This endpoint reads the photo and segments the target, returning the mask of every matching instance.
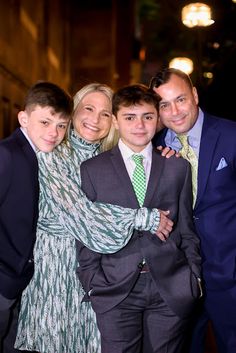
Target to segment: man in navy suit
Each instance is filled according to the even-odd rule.
[[[166,352],[181,353],[189,316],[200,293],[199,283],[200,271],[199,241],[193,226],[192,215],[192,203],[191,172],[189,163],[183,159],[171,158],[163,158],[158,151],[153,149],[151,141],[156,131],[158,118],[158,97],[144,85],[132,85],[120,89],[114,94],[113,101],[114,124],[119,131],[120,141],[113,149],[83,163],[81,167],[82,188],[91,200],[120,205],[124,207],[137,208],[142,206],[164,210],[170,210],[170,217],[174,223],[173,230],[165,241],[161,241],[159,237],[149,232],[135,231],[129,243],[115,254],[103,255],[95,253],[78,243],[78,250],[80,266],[78,270],[79,277],[95,311],[101,336],[102,353],[161,353]],[[136,157],[143,160],[143,164],[146,183],[139,191],[146,191],[144,202],[140,200],[140,194],[135,192],[136,188],[131,182],[136,172],[135,161]]]
[[[188,75],[178,70],[169,68],[158,73],[152,80],[150,86],[161,98],[159,109],[161,123],[167,127],[155,136],[154,145],[168,146],[178,151],[182,148],[177,134],[187,135],[188,142],[198,159],[197,182],[197,195],[194,207],[194,219],[201,246],[203,278],[205,287],[204,302],[204,309],[197,321],[194,332],[191,352],[204,353],[204,345],[203,338],[206,331],[206,323],[210,320],[212,324],[219,352],[224,353],[236,353],[236,347],[236,208],[236,123],[209,115],[201,110],[198,106],[198,94]]]
[[[68,125],[73,106],[71,97],[55,84],[48,82],[40,82],[32,86],[26,97],[24,110],[18,113],[18,119],[21,126],[9,137],[0,142],[0,349],[1,353],[19,351],[14,349],[18,311],[18,306],[21,293],[31,279],[34,270],[33,249],[35,240],[38,211],[38,198],[39,194],[38,179],[38,165],[35,151],[51,152],[63,139]]]

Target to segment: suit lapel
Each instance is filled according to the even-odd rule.
[[[27,161],[29,161],[30,166],[32,170],[32,185],[37,195],[39,192],[38,173],[38,163],[35,151],[34,151],[29,142],[24,135],[20,129],[17,129],[14,133],[14,137],[15,137],[18,144],[21,148],[26,157]]]
[[[199,155],[198,176],[198,187],[197,198],[195,208],[196,209],[204,193],[207,183],[210,171],[214,153],[218,138],[220,133],[215,129],[216,121],[211,120],[209,116],[205,115],[203,124],[201,140],[200,147]]]
[[[196,201],[195,208],[196,209],[204,193],[207,183],[208,178],[211,168],[211,166],[217,141],[220,133],[215,129],[217,122],[211,118],[208,114],[204,114],[204,119],[200,147],[199,155],[198,176],[198,186],[197,197]],[[161,145],[166,146],[164,140],[166,135],[167,129],[163,129],[161,132],[157,133],[154,140],[154,144],[157,146],[161,144]]]
[[[154,195],[154,194],[158,192],[158,186],[163,169],[164,161],[164,157],[161,157],[159,153],[157,151],[153,150],[152,155],[152,162],[149,180],[147,187],[145,200],[143,205],[147,208],[150,203]]]
[[[160,146],[166,146],[165,141],[165,137],[168,130],[169,129],[165,128],[163,129],[157,133],[156,134],[153,139],[152,142],[155,147]]]
[[[124,193],[127,200],[127,204],[134,208],[139,208],[139,206],[135,193],[133,189],[132,183],[129,176],[122,157],[119,149],[117,145],[110,151],[111,161],[112,163],[115,171],[120,182],[122,186],[122,190],[124,190]]]
[[[125,192],[128,204],[135,208],[140,208],[129,176],[119,149],[117,145],[111,151],[111,160],[116,173],[118,178],[119,178],[122,185],[122,188]],[[152,162],[149,180],[147,187],[146,194],[144,202],[144,207],[148,207],[154,195],[154,194],[158,192],[158,184],[163,170],[164,160],[165,158],[160,156],[158,152],[153,149],[152,156]]]

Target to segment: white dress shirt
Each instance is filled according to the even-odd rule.
[[[137,153],[130,149],[122,140],[123,139],[119,139],[118,146],[120,150],[123,159],[128,173],[131,180],[132,180],[133,173],[136,166],[135,163],[132,159],[132,155],[134,154],[143,156],[143,164],[145,172],[146,178],[146,185],[147,187],[150,175],[152,160],[152,155],[153,147],[151,141],[141,152]]]

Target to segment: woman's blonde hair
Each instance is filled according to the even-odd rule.
[[[107,96],[111,103],[112,103],[113,90],[110,87],[105,84],[95,83],[91,83],[81,88],[73,97],[74,105],[73,116],[78,106],[78,105],[81,101],[88,93],[99,92],[100,92]],[[117,143],[118,139],[118,133],[117,131],[112,124],[109,132],[107,136],[102,139],[101,144],[101,150],[104,151],[110,149]],[[73,118],[72,116],[72,120],[73,122]]]

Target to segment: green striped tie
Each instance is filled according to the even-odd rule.
[[[132,154],[132,158],[135,163],[136,166],[133,173],[132,180],[133,187],[138,201],[140,206],[141,207],[142,207],[144,202],[146,191],[146,177],[144,168],[143,163],[143,158],[145,158],[141,155],[134,154],[133,156]]]

